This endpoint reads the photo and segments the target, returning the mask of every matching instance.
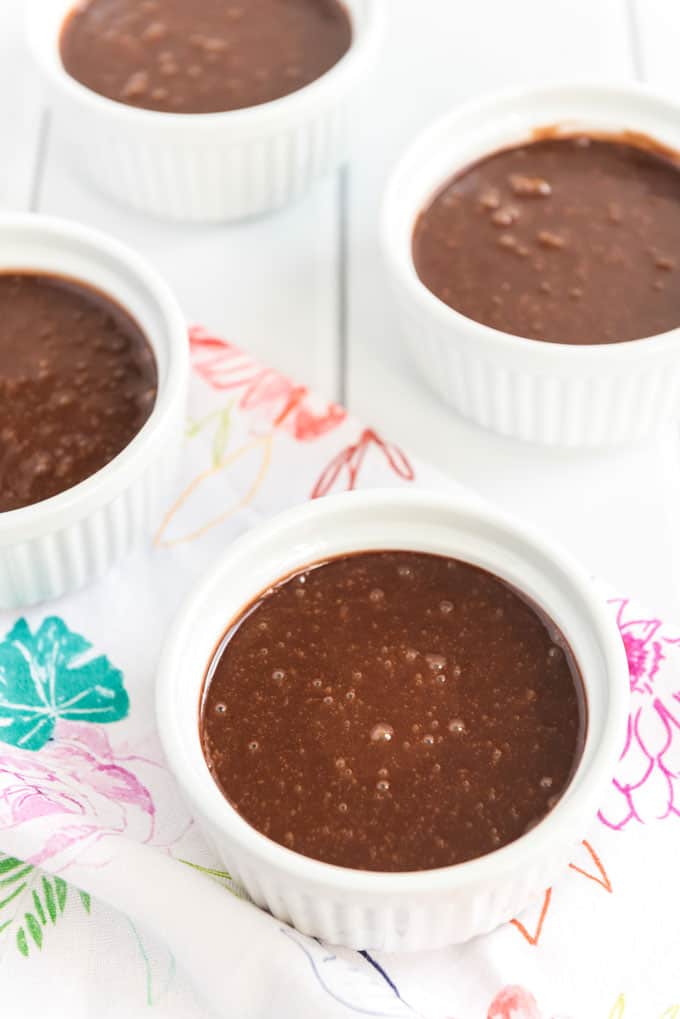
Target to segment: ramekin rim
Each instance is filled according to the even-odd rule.
[[[34,44],[33,23],[40,0],[28,0],[25,13],[25,31],[32,53],[45,75],[60,88],[66,90],[72,99],[89,107],[92,111],[109,115],[138,127],[146,126],[170,131],[181,128],[208,130],[222,126],[251,129],[263,126],[278,118],[305,112],[309,106],[342,89],[367,64],[379,41],[384,24],[384,9],[380,0],[363,0],[366,6],[366,24],[358,31],[354,12],[348,7],[352,25],[352,39],[349,48],[339,61],[318,78],[289,94],[262,104],[233,110],[208,113],[173,113],[132,106],[104,96],[81,83],[67,72],[61,60],[59,44],[61,28],[76,0],[68,0],[66,12],[60,22],[52,52],[55,59],[45,60],[41,49]]]
[[[165,280],[142,256],[115,238],[101,231],[67,219],[30,213],[1,213],[0,218],[0,232],[6,227],[40,233],[82,244],[111,258],[114,262],[126,267],[141,284],[155,304],[165,323],[168,337],[168,360],[166,378],[159,385],[156,402],[148,419],[126,447],[102,468],[79,483],[43,501],[0,513],[0,547],[16,544],[82,518],[124,489],[139,472],[138,460],[150,455],[162,437],[161,433],[169,417],[176,411],[179,399],[183,403],[189,376],[189,351],[188,328],[176,298]],[[94,285],[86,272],[78,276],[81,283]],[[31,265],[16,265],[17,271],[31,272]]]
[[[452,308],[435,295],[421,280],[415,268],[412,249],[413,229],[425,203],[409,212],[409,245],[396,250],[393,244],[394,224],[400,202],[399,188],[403,177],[418,154],[457,120],[476,112],[483,116],[501,102],[522,101],[531,96],[545,96],[586,89],[612,96],[643,96],[675,109],[680,120],[680,102],[660,89],[643,82],[618,82],[586,77],[533,85],[513,86],[490,92],[458,105],[436,120],[417,135],[402,154],[390,172],[382,199],[380,231],[383,254],[391,270],[416,302],[445,327],[465,330],[476,339],[506,353],[533,355],[537,359],[563,359],[563,363],[586,366],[603,357],[622,362],[630,357],[651,356],[677,345],[680,338],[680,326],[659,334],[614,343],[584,344],[555,343],[509,333],[477,321]],[[449,171],[449,177],[457,171],[455,164]]]
[[[587,809],[597,810],[596,794],[611,776],[613,764],[622,747],[628,713],[628,684],[617,684],[616,677],[627,671],[625,652],[614,621],[588,575],[572,557],[535,532],[469,494],[450,494],[422,488],[412,492],[389,489],[375,489],[336,495],[290,508],[238,538],[185,600],[163,648],[156,680],[156,711],[159,733],[169,767],[191,803],[198,803],[205,819],[255,860],[268,865],[292,878],[301,878],[313,885],[331,885],[340,890],[371,895],[391,894],[404,896],[471,885],[490,877],[526,868],[558,839],[559,827],[566,829]],[[346,868],[309,858],[274,842],[256,830],[237,813],[217,787],[206,764],[198,776],[179,774],[175,764],[183,752],[177,725],[197,725],[198,705],[195,719],[179,721],[172,709],[172,660],[183,645],[184,632],[227,567],[230,557],[255,548],[262,539],[294,522],[301,526],[310,514],[341,512],[344,505],[355,505],[361,499],[366,507],[384,505],[384,500],[410,505],[413,510],[424,506],[456,509],[481,516],[550,559],[576,586],[593,623],[606,664],[607,713],[586,774],[588,781],[584,783],[585,752],[567,789],[573,790],[532,830],[520,838],[482,857],[447,867],[421,871],[390,873]],[[215,791],[222,801],[222,817],[216,818],[211,805],[216,803]]]

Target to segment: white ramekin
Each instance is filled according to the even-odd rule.
[[[541,342],[511,335],[478,323],[453,310],[429,291],[416,274],[412,253],[412,235],[417,216],[440,186],[453,174],[488,153],[529,140],[534,129],[548,125],[563,125],[566,131],[639,131],[680,152],[680,103],[638,85],[571,84],[522,89],[494,95],[456,110],[425,132],[408,151],[391,176],[384,202],[381,234],[398,314],[415,363],[434,390],[462,415],[484,427],[511,437],[564,446],[596,446],[637,440],[656,432],[666,421],[680,417],[680,328],[648,339],[606,345],[574,346]]]
[[[98,578],[139,540],[150,536],[166,501],[181,452],[189,377],[189,359],[186,326],[176,300],[159,276],[136,254],[109,237],[70,222],[32,215],[5,215],[0,217],[0,271],[21,270],[52,273],[82,281],[110,296],[131,313],[149,339],[158,365],[158,393],[155,407],[141,431],[115,459],[87,480],[41,503],[0,514],[0,608],[26,605],[67,594]]]
[[[231,546],[214,571],[190,597],[170,633],[160,665],[157,687],[157,720],[168,762],[206,835],[237,882],[244,887],[256,903],[305,933],[348,947],[399,951],[432,948],[469,939],[513,917],[557,878],[594,817],[625,739],[629,685],[625,654],[613,618],[595,594],[588,577],[566,557],[493,510],[481,507],[477,501],[426,492],[376,491],[331,497],[296,508],[257,528]],[[516,586],[547,612],[568,639],[582,670],[588,705],[588,730],[582,761],[566,794],[548,817],[523,838],[483,858],[439,870],[393,874],[355,871],[315,861],[280,846],[251,828],[224,798],[210,775],[199,744],[198,711],[206,668],[227,626],[263,589],[304,565],[343,553],[372,549],[410,549],[453,556],[482,566]]]
[[[78,163],[101,188],[119,200],[151,215],[187,221],[224,221],[238,219],[274,210],[301,196],[317,178],[337,167],[346,158],[352,105],[356,89],[375,58],[384,0],[345,0],[353,25],[353,42],[347,54],[322,77],[289,96],[251,108],[215,114],[172,114],[138,109],[106,98],[81,85],[66,72],[60,59],[59,38],[63,22],[76,0],[27,0],[27,38],[46,84],[48,101],[56,110],[60,130],[68,137]]]

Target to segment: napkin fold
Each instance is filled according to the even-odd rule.
[[[404,957],[338,950],[301,935],[244,901],[197,831],[162,760],[154,725],[152,680],[163,635],[188,588],[231,540],[254,523],[298,501],[356,487],[420,485],[454,491],[457,486],[332,405],[253,360],[226,341],[197,327],[189,332],[194,370],[182,476],[157,528],[153,548],[128,559],[97,586],[48,606],[0,615],[0,852],[0,969],[4,1008],[9,1015],[144,1015],[151,1008],[163,1019],[220,1015],[243,1019],[344,1019],[353,1015],[463,1019],[667,1019],[680,1016],[680,985],[677,981],[680,923],[671,899],[680,838],[680,632],[623,599],[609,599],[629,657],[632,703],[626,747],[605,802],[561,879],[550,889],[536,889],[536,904],[508,925],[467,945]]]

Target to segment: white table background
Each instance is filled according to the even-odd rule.
[[[272,217],[238,225],[183,227],[141,217],[101,196],[73,169],[23,46],[21,23],[22,0],[0,0],[0,210],[28,210],[80,220],[118,236],[153,261],[174,289],[189,321],[204,323],[277,368],[333,398],[411,452],[428,459],[477,492],[559,539],[594,573],[666,615],[680,617],[680,537],[676,523],[680,509],[680,444],[677,428],[655,442],[632,449],[584,453],[547,450],[500,439],[463,422],[438,401],[415,376],[401,348],[378,249],[377,230],[384,180],[403,149],[424,126],[462,100],[505,85],[582,77],[616,80],[637,79],[680,94],[680,2],[669,0],[382,0],[389,13],[388,37],[359,107],[351,166],[320,183],[301,203]]]

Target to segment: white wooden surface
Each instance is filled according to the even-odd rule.
[[[41,96],[21,42],[21,0],[2,0],[0,7],[0,206],[75,218],[109,231],[144,253],[162,271],[178,295],[188,319],[209,325],[281,370],[348,404],[351,410],[417,455],[426,457],[470,487],[564,542],[594,573],[661,612],[680,615],[680,539],[675,524],[680,508],[680,446],[676,430],[648,447],[605,453],[567,454],[500,440],[458,420],[421,385],[403,355],[384,280],[377,240],[380,201],[386,176],[405,145],[429,122],[463,99],[507,84],[587,76],[611,79],[641,78],[667,90],[680,92],[680,4],[673,0],[476,0],[471,5],[449,0],[383,0],[390,20],[387,40],[360,107],[351,166],[319,185],[302,203],[271,218],[236,226],[184,228],[145,219],[109,202],[76,174],[49,114],[49,96]]]

